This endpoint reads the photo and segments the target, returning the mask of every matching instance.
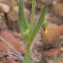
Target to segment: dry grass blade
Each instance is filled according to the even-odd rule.
[[[13,50],[14,50],[14,51],[17,55],[19,58],[19,59],[23,60],[24,58],[21,54],[10,45],[5,39],[0,36],[0,40],[1,40]]]

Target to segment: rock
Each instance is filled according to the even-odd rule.
[[[11,45],[11,47],[12,47],[21,54],[24,55],[25,55],[25,53],[22,47],[19,42],[13,35],[10,31],[11,30],[5,29],[7,30],[2,30],[0,33],[0,35],[3,39],[7,41],[7,43]],[[16,52],[11,48],[7,45],[7,44],[0,40],[0,49],[6,51]],[[4,48],[4,46],[5,46],[5,47]]]
[[[13,32],[13,35],[16,37],[23,39],[23,37],[21,33]]]
[[[59,3],[63,3],[63,0],[56,0],[58,4]]]
[[[10,5],[11,1],[12,0],[0,0],[0,3],[4,3],[5,4]]]
[[[56,3],[53,7],[54,12],[58,15],[62,17],[63,15],[63,10],[62,12],[63,8],[63,2],[62,4],[60,3]],[[58,12],[57,13],[57,11],[58,11]]]
[[[8,63],[18,63],[13,59],[15,58],[13,58],[9,56],[6,58]]]
[[[63,47],[62,48],[61,46],[60,51],[63,52]]]
[[[56,48],[52,48],[54,49],[46,50],[45,49],[44,54],[49,57],[55,56],[53,55],[55,54],[59,55],[60,54],[60,50]]]
[[[15,12],[18,12],[18,6],[14,6],[13,9]]]
[[[61,35],[58,41],[58,48],[61,50],[63,47],[63,35]]]
[[[40,10],[43,9],[44,5],[43,6],[42,0],[37,0],[37,2],[36,9]]]
[[[47,37],[51,44],[57,44],[57,41],[61,34],[60,33],[59,27],[55,24],[49,23],[48,24],[46,27],[46,28],[48,31],[48,33],[44,35]]]
[[[60,25],[59,28],[61,32],[62,35],[63,33],[63,25]]]
[[[17,10],[18,9],[14,10],[16,9],[12,10],[7,14],[8,16],[8,22],[10,20],[14,22],[17,21],[18,21],[18,12],[16,12]]]
[[[18,14],[17,9],[15,10],[11,10],[7,15],[7,20],[8,18],[7,24],[9,29],[14,30],[12,31],[20,32],[18,22]],[[12,25],[12,26],[11,27],[11,25]]]
[[[3,11],[3,12],[8,13],[10,11],[10,7],[7,5],[3,3],[0,3],[0,6]]]
[[[7,28],[4,17],[0,16],[0,30]]]

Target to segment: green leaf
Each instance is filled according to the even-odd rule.
[[[48,24],[47,20],[44,19],[43,24],[42,22],[42,27],[44,31],[46,28],[47,23]]]
[[[43,24],[42,22],[42,26],[45,25],[49,24],[48,23],[47,20],[44,19]]]
[[[25,40],[27,37],[27,36],[29,29],[29,25],[26,19],[23,8],[24,7],[23,4],[23,0],[19,0],[19,22],[20,30]]]
[[[29,42],[31,43],[34,38],[38,32],[44,20],[44,18],[46,13],[47,7],[48,9],[48,5],[47,3],[44,7],[44,9],[43,9],[40,17],[38,22],[36,26],[29,37]]]
[[[30,55],[30,63],[34,63],[32,57]],[[26,57],[25,55],[23,62],[21,63],[26,63]]]

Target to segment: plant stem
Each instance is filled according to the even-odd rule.
[[[26,63],[30,63],[30,44],[27,44],[27,48],[26,55]]]
[[[34,14],[35,10],[36,0],[32,0],[32,9],[30,22],[30,32],[32,32],[34,19]]]

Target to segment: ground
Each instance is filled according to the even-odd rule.
[[[46,27],[48,30],[48,34],[45,34],[42,28],[42,26],[40,29],[32,44],[31,43],[30,54],[31,54],[34,61],[34,63],[54,63],[53,53],[55,52],[59,55],[57,55],[56,63],[62,63],[63,61],[63,0],[47,0],[49,1],[45,0],[37,0],[36,8],[35,12],[34,23],[34,27],[37,22],[41,13],[41,11],[46,3],[49,3],[49,6],[47,12],[45,16],[45,18],[48,22],[48,25]],[[7,63],[13,63],[10,61],[15,61],[13,62],[18,63],[21,61],[17,58],[18,59],[14,58],[17,56],[15,54],[17,53],[13,50],[12,49],[14,48],[16,50],[21,54],[24,56],[22,57],[24,57],[26,50],[26,43],[23,38],[20,32],[18,21],[18,0],[0,0],[0,51],[5,53],[0,53],[0,59],[1,57],[0,62],[2,63],[7,62],[5,63],[9,62]],[[23,0],[24,2],[24,11],[27,19],[30,24],[31,7],[31,0]],[[9,56],[8,51],[13,53],[12,57],[7,57]],[[5,41],[9,43],[13,48],[12,48],[11,48],[7,45],[6,44],[5,42],[4,44]],[[3,39],[5,40],[1,40],[1,36]],[[3,54],[6,53],[8,54]]]

